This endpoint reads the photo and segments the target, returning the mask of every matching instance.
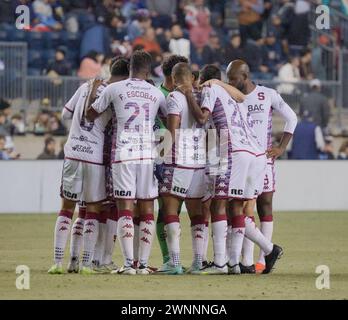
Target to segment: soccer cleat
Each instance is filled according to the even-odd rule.
[[[155,272],[152,269],[143,265],[140,265],[138,269],[136,270],[136,274],[143,275],[147,275],[152,274]]]
[[[61,263],[56,263],[58,264],[54,264],[48,271],[49,274],[62,274],[64,273],[63,268]]]
[[[112,274],[129,275],[136,275],[137,272],[136,271],[133,267],[129,266],[123,266],[117,270],[115,270],[111,272]]]
[[[68,273],[78,273],[79,271],[79,261],[78,257],[71,257],[70,261],[69,261],[67,269]]]
[[[213,265],[201,271],[201,274],[206,275],[221,275],[228,274],[228,268],[226,264],[223,266],[218,266],[214,264]]]
[[[196,265],[193,265],[185,271],[186,274],[197,275],[203,274],[202,273],[203,268]]]
[[[241,274],[241,270],[239,264],[238,264],[231,266],[228,263],[228,274]]]
[[[180,275],[184,273],[183,268],[181,265],[177,266],[173,266],[170,262],[168,262],[164,264],[156,271],[156,274],[173,275]]]
[[[105,264],[104,263],[103,268],[109,271],[110,272],[117,270],[118,270],[118,267],[112,260],[111,263],[107,264]]]
[[[93,275],[101,273],[95,270],[90,267],[88,267],[82,266],[82,267],[79,272],[82,275]]]
[[[240,263],[239,265],[241,273],[242,274],[254,274],[256,273],[255,266],[255,265],[248,266],[244,266],[244,265]]]
[[[212,266],[213,264],[213,262],[211,261],[204,261],[202,262],[202,266],[201,270],[207,269],[208,268]]]
[[[283,251],[281,247],[277,245],[273,244],[273,249],[271,253],[265,256],[265,268],[262,273],[263,274],[267,274],[271,272],[274,267],[274,266],[278,259],[280,259],[283,253]]]
[[[263,272],[265,268],[265,265],[262,263],[258,263],[260,262],[256,263],[255,268],[256,273],[259,274]]]

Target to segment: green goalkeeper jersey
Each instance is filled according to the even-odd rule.
[[[155,130],[158,129],[162,129],[166,128],[166,127],[160,118],[157,116],[155,120],[155,124],[154,128]],[[166,98],[169,95],[170,91],[162,85],[164,84],[162,83],[159,88]]]

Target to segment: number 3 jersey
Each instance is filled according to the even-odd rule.
[[[155,118],[159,110],[166,116],[165,102],[165,98],[162,92],[157,88],[144,80],[131,78],[126,80],[111,84],[105,89],[100,97],[92,106],[95,111],[102,114],[110,104],[113,114],[113,123],[116,128],[116,135],[114,135],[113,148],[113,162],[118,162],[142,160],[154,159],[156,157],[153,127],[155,123]]]
[[[212,122],[217,131],[220,138],[221,147],[227,143],[228,143],[228,150],[222,150],[226,153],[229,154],[233,152],[248,152],[257,155],[261,154],[265,152],[259,142],[250,124],[250,117],[247,110],[243,104],[239,104],[234,100],[230,96],[225,89],[218,85],[214,84],[213,85],[204,87],[202,93],[202,97],[201,108],[209,110]]]
[[[64,119],[72,118],[72,122],[68,139],[65,145],[64,150],[65,158],[101,165],[104,163],[103,158],[104,149],[105,129],[112,116],[111,110],[107,110],[96,119],[90,123],[85,117],[85,111],[92,88],[92,81],[89,81],[80,86],[73,96],[65,106],[62,113]],[[107,85],[104,81],[97,89],[96,95],[97,99],[101,94]]]

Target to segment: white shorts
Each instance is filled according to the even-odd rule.
[[[161,196],[171,195],[176,196],[180,198],[187,199],[203,199],[206,190],[205,181],[205,172],[204,168],[194,169],[179,168],[171,166],[165,166],[164,172],[163,183],[160,184],[160,192]]]
[[[264,174],[262,182],[263,184],[263,188],[262,193],[275,192],[275,167],[274,163],[267,163],[265,170],[265,174]]]
[[[104,165],[98,165],[70,159],[65,159],[64,161],[62,174],[61,195],[63,198],[74,201],[83,201],[87,203],[92,203],[102,201],[106,199],[105,176],[105,169]]]
[[[263,183],[262,178],[264,174],[267,161],[265,155],[256,156],[247,152],[236,152],[231,154],[231,164],[225,174],[216,176],[215,185],[215,198],[249,200],[254,199],[263,191]]]
[[[158,197],[158,185],[157,180],[154,175],[154,163],[145,163],[120,162],[118,163],[113,163],[112,166],[113,190],[114,198],[119,199],[147,200],[151,200]]]

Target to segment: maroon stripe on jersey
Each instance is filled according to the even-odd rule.
[[[99,220],[99,214],[95,212],[87,212],[85,218],[85,220]]]
[[[263,222],[272,222],[273,220],[273,216],[272,214],[270,215],[260,216],[260,221]]]
[[[62,210],[59,212],[59,216],[63,216],[68,218],[71,219],[72,219],[73,215],[73,212],[66,210]]]
[[[135,158],[137,159],[122,160],[113,161],[113,163],[120,163],[133,161],[137,161],[141,160],[139,161],[146,160],[154,160],[154,158]]]
[[[207,168],[205,167],[188,167],[175,164],[165,164],[165,167],[174,168],[182,169],[197,170],[201,170]]]
[[[195,216],[191,218],[191,227],[197,225],[201,224],[205,224],[206,223],[205,218],[206,217],[199,215],[201,216]]]
[[[133,215],[132,211],[128,210],[119,210],[119,218],[124,217],[132,217]]]
[[[140,215],[140,220],[141,222],[152,221],[154,220],[154,215],[152,214],[147,214],[143,215]]]
[[[104,164],[102,163],[93,162],[85,160],[78,159],[70,157],[65,157],[65,159],[77,161],[91,164],[104,166]]]
[[[218,215],[212,215],[211,217],[211,221],[212,223],[220,221],[224,221],[228,219],[227,218],[226,214],[222,214]]]
[[[265,155],[266,153],[257,154],[248,150],[240,149],[238,150],[233,150],[232,153],[241,152],[246,152],[251,154],[257,157]]]
[[[202,111],[205,110],[209,111],[209,113],[211,113],[210,109],[206,107],[202,107],[201,109]]]
[[[136,200],[147,201],[152,201],[159,198],[158,197],[157,195],[156,197],[148,198],[136,198]]]
[[[243,215],[239,215],[241,216],[235,216],[231,217],[230,221],[232,228],[245,228],[245,216]]]

